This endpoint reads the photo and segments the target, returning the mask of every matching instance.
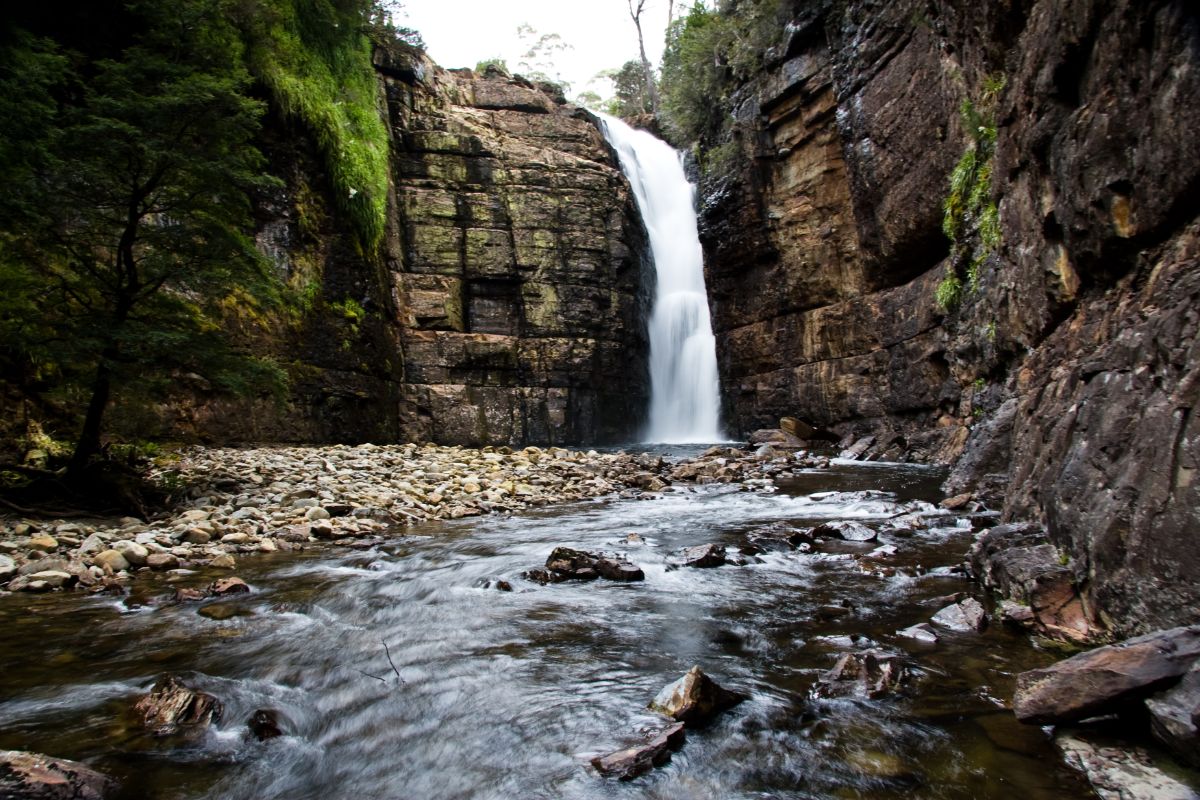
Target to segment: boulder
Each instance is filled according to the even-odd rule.
[[[255,711],[247,721],[248,729],[255,738],[262,741],[278,737],[283,735],[279,722],[279,712],[271,709],[260,709]]]
[[[176,556],[170,553],[154,553],[147,556],[146,565],[152,570],[159,571],[163,571],[180,568],[180,559]]]
[[[594,563],[594,569],[601,576],[610,580],[631,582],[644,580],[644,570],[629,562],[610,558],[599,558]]]
[[[875,649],[855,653],[844,653],[838,659],[833,668],[823,674],[811,690],[811,696],[821,698],[846,697],[875,698],[890,694],[897,690],[906,676],[901,656]]]
[[[147,548],[142,545],[129,540],[115,542],[112,549],[120,553],[131,566],[144,566],[147,562],[149,552]]]
[[[99,800],[112,796],[117,787],[111,779],[82,763],[35,753],[19,751],[0,751],[0,798],[7,800]]]
[[[791,417],[784,417],[780,419],[779,428],[784,432],[799,439],[806,440],[814,438],[817,433],[816,429],[804,421]]]
[[[591,763],[598,773],[607,777],[615,777],[622,781],[630,780],[670,760],[671,751],[680,748],[685,738],[684,723],[676,723],[656,734],[644,744],[592,759]]]
[[[114,549],[109,549],[101,552],[93,557],[93,563],[99,566],[103,569],[107,569],[113,572],[119,572],[129,568],[129,563],[125,557],[118,551]]]
[[[196,735],[221,718],[223,707],[219,700],[210,694],[195,691],[187,687],[174,676],[168,675],[158,680],[149,694],[138,700],[134,708],[146,728],[155,736],[161,737],[179,734]]]
[[[710,543],[687,548],[682,553],[682,562],[684,566],[696,568],[708,568],[720,566],[726,564],[726,550],[724,546]]]
[[[864,542],[873,541],[877,538],[877,533],[862,523],[846,520],[823,523],[812,530],[812,536],[822,538],[837,538],[848,541]]]
[[[250,593],[250,588],[244,580],[236,577],[228,577],[219,579],[210,584],[207,590],[210,595],[215,596],[223,596],[242,593]]]
[[[10,556],[4,555],[0,555],[0,580],[6,580],[16,575],[18,570],[14,561]]]
[[[693,666],[685,675],[662,689],[650,704],[650,708],[671,717],[677,721],[692,724],[705,722],[746,699],[744,695],[723,688],[702,672],[698,666]]]
[[[1055,724],[1074,721],[1119,710],[1173,684],[1190,669],[1200,656],[1200,625],[1163,630],[1085,652],[1045,668],[1019,674],[1012,707],[1019,720],[1034,724]]]
[[[59,544],[56,538],[46,534],[41,534],[30,537],[29,546],[34,549],[47,552],[51,552],[57,549]]]
[[[1054,741],[1062,753],[1065,762],[1082,773],[1100,800],[1195,800],[1197,793],[1178,779],[1157,766],[1147,751],[1128,743],[1089,732],[1071,730],[1057,732]]]
[[[1150,714],[1152,730],[1155,736],[1177,754],[1180,758],[1194,766],[1200,768],[1200,660],[1192,667],[1175,686],[1146,700],[1145,704]]]
[[[196,544],[201,545],[208,544],[212,539],[212,534],[208,531],[198,528],[190,528],[182,535],[182,541],[189,544]]]
[[[942,609],[931,618],[933,622],[954,631],[965,632],[979,631],[986,627],[987,621],[987,615],[982,605],[973,598],[967,598]]]
[[[592,580],[602,576],[611,580],[624,581],[637,581],[645,579],[643,571],[635,565],[621,558],[586,552],[564,547],[556,547],[547,559],[545,570],[532,570],[525,573],[526,578],[541,583],[556,583],[568,580]]]
[[[940,640],[934,629],[927,623],[920,623],[901,630],[897,631],[897,636],[914,640],[926,644],[935,644]]]

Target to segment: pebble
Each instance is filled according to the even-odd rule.
[[[403,535],[406,526],[434,520],[513,512],[618,493],[651,500],[676,485],[741,483],[746,491],[771,492],[774,478],[817,465],[816,460],[802,453],[762,461],[752,451],[723,446],[687,462],[668,462],[657,454],[581,452],[557,447],[513,449],[506,447],[473,448],[412,444],[378,445],[304,447],[222,448],[187,447],[169,467],[186,484],[195,485],[184,506],[143,521],[129,517],[86,523],[62,520],[33,523],[0,515],[0,579],[23,575],[16,589],[50,590],[52,581],[30,579],[29,565],[90,577],[92,584],[115,572],[124,581],[140,566],[159,572],[192,563],[233,570],[235,553],[299,549],[319,540],[337,546],[356,546],[372,536]]]

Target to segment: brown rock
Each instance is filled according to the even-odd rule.
[[[1018,720],[1035,724],[1055,724],[1074,721],[1122,709],[1128,703],[1138,701],[1175,682],[1200,658],[1200,625],[1160,631],[1091,650],[1042,669],[1024,672],[1018,676],[1013,708]]]
[[[1176,686],[1146,699],[1145,704],[1151,715],[1151,725],[1154,736],[1172,749],[1178,756],[1195,767],[1200,767],[1200,661],[1197,661]]]
[[[158,680],[149,694],[140,698],[133,709],[154,736],[167,736],[179,734],[196,735],[211,724],[219,720],[223,712],[223,705],[212,695],[190,689],[173,676],[167,675]]]
[[[973,498],[972,493],[968,492],[946,498],[939,503],[939,507],[949,510],[955,510],[960,509],[967,505]]]
[[[147,557],[146,564],[151,570],[162,571],[176,569],[180,567],[180,559],[172,553],[152,553]]]
[[[30,752],[14,751],[0,751],[0,798],[7,800],[102,800],[116,791],[117,785],[106,776],[81,763]]]
[[[810,692],[815,697],[846,697],[850,696],[874,698],[893,693],[900,687],[906,676],[905,670],[900,656],[877,650],[870,650],[859,653],[846,653],[840,656],[834,667],[822,675]]]
[[[279,712],[272,709],[260,709],[255,711],[247,721],[247,725],[252,735],[259,741],[263,741],[281,736],[283,733],[279,723]]]
[[[602,776],[615,777],[624,781],[630,780],[668,762],[672,751],[682,746],[685,735],[684,723],[677,723],[656,734],[645,744],[592,759],[591,764]]]
[[[710,543],[687,548],[682,553],[682,559],[684,566],[696,568],[708,568],[720,566],[726,564],[726,550],[724,546]]]
[[[223,596],[242,593],[250,593],[250,588],[244,580],[236,577],[220,578],[208,586],[208,594],[215,596]]]
[[[701,671],[699,666],[693,666],[683,677],[663,688],[650,704],[650,708],[685,723],[692,724],[706,722],[723,711],[731,708],[747,698],[743,695],[723,688]]]

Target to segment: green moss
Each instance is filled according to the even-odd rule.
[[[372,61],[372,45],[364,31],[371,5],[364,2],[332,2],[328,0],[259,0],[247,18],[248,54],[251,67],[285,117],[303,126],[315,140],[328,172],[338,209],[350,218],[363,251],[373,255],[383,237],[388,186],[388,133],[378,106],[378,88]]]
[[[935,297],[938,304],[943,310],[949,311],[957,307],[961,299],[962,289],[962,282],[953,270],[949,270],[937,287]]]

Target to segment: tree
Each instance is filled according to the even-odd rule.
[[[556,56],[575,48],[563,40],[558,33],[541,34],[526,22],[517,27],[517,35],[526,49],[517,64],[520,73],[531,80],[552,83],[562,88],[565,94],[570,88],[570,84],[562,77],[555,62]]]
[[[640,57],[645,79],[645,85],[648,92],[652,111],[657,115],[659,111],[659,100],[652,68],[645,51],[641,21],[641,16],[644,10],[645,0],[636,0],[636,7],[633,0],[627,0],[630,15],[636,27],[638,38]]]
[[[273,302],[277,283],[253,245],[250,192],[265,185],[262,156],[253,144],[264,106],[248,96],[249,83],[237,30],[228,22],[233,0],[179,0],[170,4],[137,0],[129,5],[136,26],[115,57],[90,60],[78,53],[62,54],[53,42],[23,34],[0,55],[0,97],[33,102],[22,115],[0,118],[0,172],[7,183],[0,204],[0,282],[16,291],[2,301],[0,317],[23,332],[27,352],[37,347],[68,376],[83,377],[87,403],[68,473],[77,475],[100,450],[105,418],[114,390],[180,369],[199,372],[227,389],[279,383],[281,373],[274,365],[237,354],[228,345],[219,325],[232,296],[245,306]]]

